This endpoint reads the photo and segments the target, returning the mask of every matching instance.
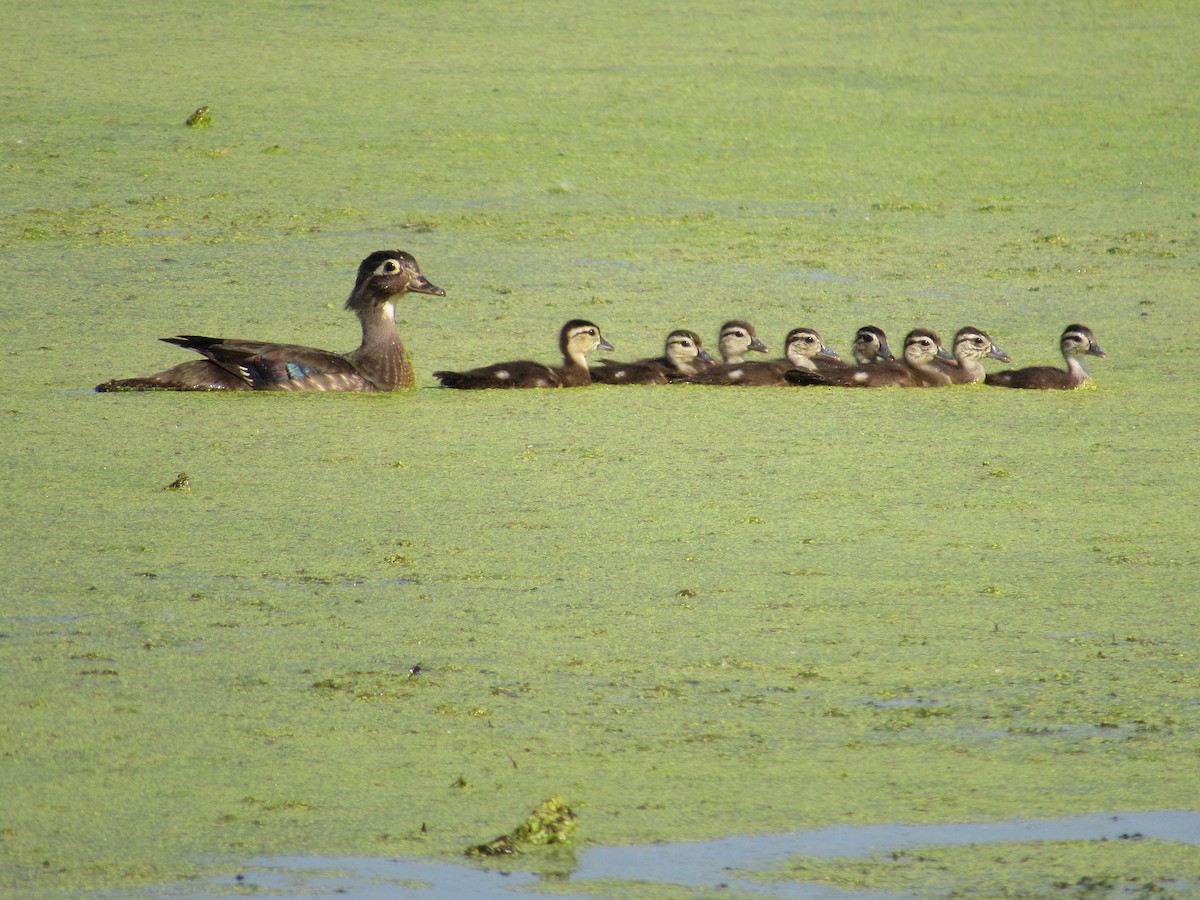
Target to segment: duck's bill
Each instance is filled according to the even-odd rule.
[[[409,284],[408,291],[412,292],[421,293],[437,296],[445,296],[445,291],[432,283],[423,276]]]

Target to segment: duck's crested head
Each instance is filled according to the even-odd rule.
[[[987,333],[980,329],[972,327],[963,327],[956,334],[954,341],[952,353],[956,360],[977,360],[985,358],[991,358],[1006,362],[1011,362],[1011,358],[995,344]]]
[[[1091,329],[1081,324],[1071,324],[1064,330],[1060,342],[1064,355],[1073,356],[1091,355],[1101,358],[1106,358],[1106,354],[1099,346]]]
[[[806,361],[819,357],[832,360],[840,360],[839,356],[826,345],[820,335],[815,329],[803,327],[793,329],[785,336],[785,356],[795,364],[802,364]]]
[[[695,332],[684,329],[678,329],[669,333],[666,339],[664,347],[664,355],[676,365],[687,365],[698,360],[707,363],[713,363],[713,357],[703,348],[701,339]]]
[[[373,305],[381,305],[397,295],[408,292],[445,296],[445,291],[432,283],[422,274],[414,257],[405,251],[397,250],[380,250],[372,253],[360,263],[354,288],[345,304],[348,309],[361,309]]]
[[[904,346],[904,360],[911,365],[924,365],[936,358],[949,362],[955,362],[954,357],[942,346],[941,341],[936,333],[928,329],[918,328],[909,332],[905,339]]]
[[[892,361],[894,357],[888,345],[886,335],[881,328],[871,325],[860,327],[855,335],[853,349],[854,357],[859,364],[863,364],[878,361]]]
[[[573,357],[595,350],[602,350],[611,351],[615,349],[609,342],[602,337],[599,327],[590,321],[579,319],[573,319],[564,324],[560,332],[560,348],[564,355]]]

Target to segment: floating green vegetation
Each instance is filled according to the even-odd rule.
[[[190,490],[191,486],[191,477],[186,473],[180,473],[174,480],[163,488],[163,490],[174,491],[183,491]]]
[[[1162,840],[1144,839],[1135,834],[1114,840],[974,844],[962,846],[929,846],[854,858],[796,857],[781,869],[767,875],[750,874],[755,880],[786,878],[797,881],[832,885],[844,890],[888,891],[923,897],[1052,897],[1075,898],[1125,896],[1172,897],[1195,896],[1200,889],[1200,853],[1195,846]]]
[[[185,121],[186,125],[191,128],[208,128],[212,122],[212,113],[209,105],[202,105],[195,110]]]
[[[539,803],[527,818],[511,832],[500,836],[488,842],[470,847],[464,852],[467,857],[505,856],[520,853],[525,847],[569,844],[573,839],[576,826],[576,816],[561,797],[551,797]]]
[[[1194,88],[1200,73],[1189,4],[948,2],[568,3],[376,4],[376,34],[418,33],[429,53],[366,53],[360,15],[330,15],[328,5],[217,1],[201,28],[188,5],[71,3],[70,31],[88,35],[89,53],[61,54],[62,18],[8,5],[0,215],[2,342],[0,709],[0,895],[150,892],[257,854],[451,856],[555,790],[586,810],[589,841],[626,845],[853,823],[964,821],[1164,807],[1200,793],[1195,723],[1200,582],[1199,451],[1183,426],[1200,420],[1199,370],[1186,323],[1197,320]],[[842,354],[858,326],[988,329],[1021,366],[1061,363],[1056,340],[1068,321],[1092,325],[1112,358],[1093,367],[1097,389],[1075,392],[709,390],[692,386],[468,395],[433,389],[432,371],[525,356],[553,362],[559,326],[586,311],[627,359],[660,354],[667,330],[691,327],[711,345],[722,320],[749,317],[772,348],[792,326],[816,326]],[[157,337],[194,332],[351,350],[360,334],[342,305],[365,253],[395,246],[411,251],[447,298],[406,300],[396,312],[420,387],[398,396],[95,395],[95,383],[185,361]],[[210,129],[180,127],[189,84],[221,112]],[[191,492],[161,490],[173,473],[194,472]],[[248,796],[310,808],[266,810],[238,800]],[[362,90],[371,82],[403,86],[402,96]]]

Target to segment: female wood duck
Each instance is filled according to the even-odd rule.
[[[964,327],[957,332],[953,343],[952,354],[956,364],[944,363],[939,366],[950,378],[953,384],[982,383],[987,375],[980,360],[989,358],[1011,363],[1011,358],[995,344],[987,333],[972,327]]]
[[[743,362],[745,353],[751,351],[769,353],[767,346],[757,337],[754,327],[749,323],[743,320],[731,320],[722,325],[719,335],[718,349],[724,363],[727,364]]]
[[[206,358],[184,363],[150,376],[110,381],[97,386],[97,392],[156,389],[186,391],[237,390],[374,392],[409,387],[413,382],[413,372],[395,325],[395,302],[407,292],[444,296],[446,292],[425,279],[412,255],[398,249],[372,252],[359,266],[356,281],[345,306],[356,313],[362,325],[362,344],[347,355],[301,346],[185,335],[161,340],[193,350]]]
[[[819,333],[810,328],[801,327],[790,330],[785,339],[785,357],[776,360],[734,363],[729,363],[701,371],[686,380],[698,384],[763,386],[786,385],[783,373],[795,369],[816,371],[819,361],[827,360],[840,363],[840,357],[824,343]]]
[[[613,346],[602,337],[598,326],[586,320],[570,320],[560,330],[560,347],[564,360],[563,367],[551,367],[532,361],[524,360],[500,363],[461,372],[441,371],[432,373],[444,387],[463,389],[571,387],[590,385],[592,379],[585,353],[597,350],[613,351]]]
[[[1060,338],[1060,348],[1067,365],[1066,371],[1051,367],[1034,367],[990,373],[986,377],[986,384],[1012,388],[1052,390],[1070,390],[1080,387],[1089,377],[1081,357],[1088,355],[1107,358],[1091,330],[1081,324],[1071,324],[1065,329]]]
[[[604,360],[604,365],[590,370],[592,381],[599,383],[632,385],[663,384],[697,374],[698,369],[711,367],[715,361],[709,352],[703,348],[700,336],[689,330],[680,329],[670,332],[666,339],[663,356],[630,363],[621,363]]]
[[[938,360],[953,362],[954,358],[946,351],[936,333],[925,329],[915,329],[906,336],[901,362],[884,362],[841,368],[829,367],[813,372],[795,369],[784,374],[789,383],[800,385],[827,385],[851,387],[927,387],[947,385],[951,383],[949,376],[936,365]]]

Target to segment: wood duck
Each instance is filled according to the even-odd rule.
[[[767,346],[757,337],[754,327],[748,322],[741,320],[731,320],[722,325],[719,336],[718,349],[724,363],[742,363],[746,352],[752,351],[765,353],[769,352]]]
[[[982,383],[987,375],[980,360],[991,358],[1006,362],[1011,362],[1011,358],[995,344],[987,333],[972,327],[965,327],[956,332],[952,352],[956,364],[940,363],[939,367],[948,375],[953,384]]]
[[[154,375],[104,382],[95,389],[101,392],[156,389],[185,391],[238,390],[374,392],[409,387],[413,382],[413,372],[395,325],[395,302],[407,292],[444,296],[446,292],[425,279],[412,255],[398,249],[372,252],[359,266],[356,282],[344,306],[356,313],[362,325],[362,344],[347,355],[301,346],[185,335],[161,340],[198,352],[206,359],[186,362]]]
[[[711,367],[715,361],[709,352],[703,348],[700,337],[690,330],[681,329],[670,332],[666,339],[663,356],[629,363],[621,363],[604,360],[604,365],[590,370],[592,380],[597,383],[630,385],[663,384],[697,374],[698,369]]]
[[[936,333],[925,329],[915,329],[906,336],[901,362],[883,362],[840,368],[822,368],[814,372],[795,370],[785,373],[785,378],[790,384],[805,385],[827,385],[851,387],[931,387],[951,384],[950,377],[938,367],[937,360],[953,362],[954,358],[946,351]]]
[[[1089,355],[1107,358],[1090,329],[1080,324],[1071,324],[1065,329],[1060,338],[1060,348],[1067,365],[1066,371],[1051,367],[1034,367],[990,373],[986,377],[986,384],[1012,388],[1054,390],[1071,390],[1079,387],[1089,378],[1082,357]]]
[[[593,381],[585,354],[595,350],[613,351],[613,346],[602,337],[598,326],[586,320],[570,320],[560,330],[560,347],[564,360],[562,367],[553,367],[527,360],[504,362],[460,372],[440,371],[432,373],[444,387],[462,389],[572,387],[588,385]]]
[[[734,363],[728,363],[703,370],[686,379],[689,383],[720,385],[739,385],[758,386],[785,385],[784,373],[794,369],[816,371],[818,360],[826,360],[840,363],[840,357],[824,343],[819,333],[812,328],[794,328],[785,338],[785,357],[776,360]]]
[[[868,325],[861,328],[856,332],[852,349],[853,356],[857,365],[865,365],[882,361],[893,361],[894,357],[888,345],[884,331],[876,326]]]

